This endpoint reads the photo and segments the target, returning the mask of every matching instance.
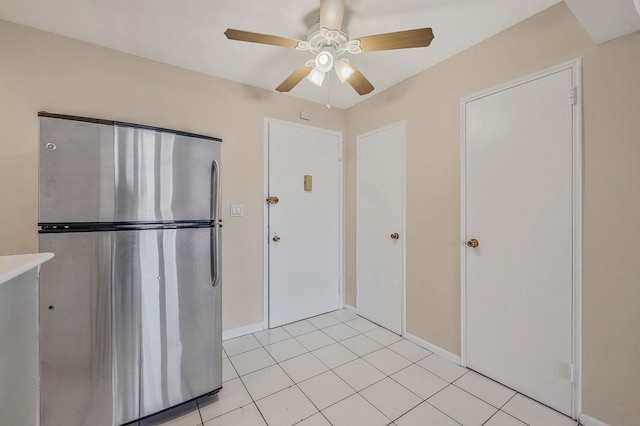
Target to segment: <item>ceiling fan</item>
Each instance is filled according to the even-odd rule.
[[[355,54],[363,52],[378,51],[429,46],[434,37],[431,27],[368,36],[350,39],[348,32],[342,27],[346,0],[320,0],[320,22],[311,28],[306,41],[228,28],[224,33],[228,39],[249,42],[293,48],[311,52],[316,58],[306,62],[285,79],[275,90],[282,92],[287,92],[291,90],[306,77],[316,85],[321,86],[326,73],[333,68],[341,82],[348,82],[359,95],[366,95],[375,88],[351,61],[340,57],[346,53]]]

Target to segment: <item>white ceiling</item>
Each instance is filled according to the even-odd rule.
[[[609,0],[596,2],[592,1],[576,0],[566,0],[566,2],[574,14],[580,21],[591,37],[597,43],[602,43],[640,30],[640,0]]]
[[[318,21],[319,0],[0,0],[0,18],[230,80],[272,90],[294,70],[311,57],[310,53],[279,47],[227,40],[223,33],[228,27],[304,40],[310,27]],[[349,58],[377,88],[369,95],[361,97],[349,86],[340,84],[334,73],[320,89],[305,79],[288,95],[340,108],[347,108],[539,12],[561,0],[347,0],[345,22],[352,37],[432,26],[435,38],[430,47],[381,52],[364,53]]]

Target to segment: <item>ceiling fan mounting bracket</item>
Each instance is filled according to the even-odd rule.
[[[325,28],[321,28],[317,23],[310,31],[306,42],[299,42],[296,48],[300,50],[309,50],[312,54],[316,55],[328,47],[334,49],[334,57],[338,57],[347,52],[352,53],[348,47],[350,44],[348,32],[344,31],[330,30]]]

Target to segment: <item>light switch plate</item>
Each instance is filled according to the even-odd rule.
[[[243,215],[243,206],[241,205],[231,204],[230,209],[230,216],[233,217],[242,217]]]

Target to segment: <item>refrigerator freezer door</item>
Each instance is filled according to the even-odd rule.
[[[212,161],[220,158],[220,142],[212,140],[141,127],[116,126],[41,116],[40,155],[39,223],[145,222],[210,220],[212,216],[211,207],[211,187]]]
[[[116,126],[114,154],[115,158],[114,207],[114,221],[187,221],[212,219],[212,178],[213,160],[220,158],[220,143],[210,140],[140,128]]]
[[[114,146],[114,126],[86,122],[40,117],[39,174],[39,222],[59,223],[76,222],[96,222],[113,218],[114,178],[113,170]]]
[[[185,228],[136,231],[40,233],[40,249],[56,252],[56,257],[41,269],[41,349],[42,425],[112,426],[126,423],[219,389],[222,384],[221,314],[221,286],[212,287],[211,252],[212,228]]]

